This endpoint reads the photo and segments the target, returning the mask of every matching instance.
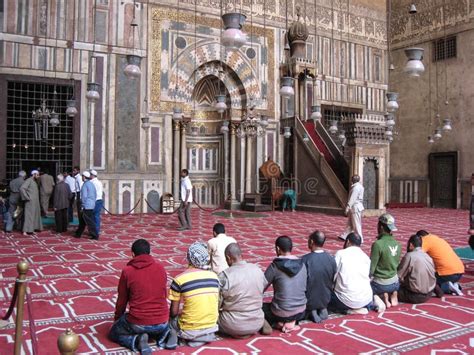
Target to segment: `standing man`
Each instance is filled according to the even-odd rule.
[[[168,322],[169,312],[167,301],[167,274],[162,264],[154,260],[150,253],[150,243],[144,239],[138,239],[132,245],[132,258],[122,271],[118,287],[118,294],[115,311],[115,321],[109,333],[111,340],[134,351],[138,351],[142,354],[153,354],[148,342],[149,335],[156,339],[157,346],[162,348],[166,337],[169,332]],[[130,310],[126,313],[127,303]]]
[[[57,177],[58,182],[55,188],[53,203],[54,210],[55,216],[56,232],[59,233],[66,232],[68,225],[68,209],[70,200],[72,194],[68,185],[64,181],[64,177],[61,173]]]
[[[213,238],[208,241],[208,248],[210,256],[211,262],[211,268],[217,275],[229,267],[225,253],[226,247],[232,243],[236,243],[235,239],[226,235],[225,232],[225,226],[221,223],[216,223],[213,228]]]
[[[306,310],[306,316],[315,323],[319,323],[328,318],[328,314],[327,307],[331,299],[331,295],[333,288],[333,282],[337,267],[334,257],[322,249],[326,239],[324,232],[318,231],[314,231],[308,238],[308,248],[311,252],[301,257],[307,269],[307,284],[306,295],[307,299]]]
[[[26,179],[20,188],[20,193],[21,197],[25,204],[24,209],[23,236],[24,235],[34,234],[34,231],[37,230],[42,231],[41,210],[39,197],[39,192],[37,180],[39,179],[39,170],[32,170],[30,178]]]
[[[49,207],[50,198],[54,188],[55,184],[53,177],[49,175],[47,171],[41,171],[40,174],[39,184],[40,190],[41,212],[42,216],[46,216],[48,211]]]
[[[15,223],[14,215],[17,208],[21,201],[20,189],[25,180],[26,175],[25,171],[21,170],[18,174],[18,177],[10,182],[9,187],[10,187],[9,206],[9,210],[10,218],[9,222],[5,227],[5,232],[11,232]],[[16,228],[18,228],[19,222]]]
[[[81,203],[81,189],[83,184],[83,180],[80,172],[80,168],[76,165],[73,169],[73,174],[75,181],[75,188],[76,194],[75,196],[78,219],[80,214],[82,204]]]
[[[68,215],[68,221],[69,223],[73,222],[73,218],[74,204],[76,196],[76,188],[75,179],[72,175],[67,172],[64,172],[65,182],[69,187],[71,192],[71,198],[69,202]]]
[[[94,186],[90,180],[91,176],[90,172],[84,171],[82,174],[84,182],[81,189],[81,210],[79,214],[79,226],[75,234],[75,238],[80,238],[87,224],[91,238],[89,239],[98,240],[98,236],[95,225],[94,215],[94,211],[96,199],[96,191]]]
[[[353,175],[351,181],[352,179],[352,185],[349,194],[348,202],[345,211],[345,215],[348,216],[348,220],[346,230],[338,238],[345,241],[349,233],[353,232],[360,236],[361,241],[363,244],[362,223],[362,213],[364,209],[363,204],[364,188],[360,181],[359,175]]]
[[[178,215],[180,224],[180,228],[178,230],[182,231],[188,229],[192,229],[191,216],[191,206],[193,201],[192,192],[192,184],[189,177],[189,173],[187,169],[183,169],[181,172],[181,176],[180,193],[181,203],[178,211]]]
[[[94,218],[98,237],[100,235],[101,217],[101,213],[103,206],[103,186],[99,179],[97,177],[97,171],[93,170],[90,171],[91,175],[91,181],[95,187],[97,196],[94,211]]]

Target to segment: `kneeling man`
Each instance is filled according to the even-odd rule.
[[[244,338],[252,335],[259,331],[264,325],[264,314],[262,310],[263,296],[264,287],[266,283],[265,275],[258,266],[254,264],[248,263],[242,259],[241,249],[237,243],[230,243],[225,250],[225,256],[227,263],[230,267],[220,273],[219,276],[221,301],[220,308],[220,313],[218,323],[220,332],[224,333],[236,338]],[[264,331],[272,332],[268,324]]]
[[[155,261],[150,255],[150,244],[144,239],[137,239],[132,246],[132,259],[123,270],[120,279],[118,289],[118,296],[115,313],[115,322],[110,331],[109,336],[111,340],[134,351],[139,351],[143,354],[151,354],[152,351],[148,344],[148,336],[154,337],[158,346],[162,347],[165,339],[169,332],[168,322],[169,312],[166,298],[167,294],[167,274],[161,263]],[[125,314],[127,303],[129,307],[129,312]]]

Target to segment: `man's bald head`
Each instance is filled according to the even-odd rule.
[[[229,266],[230,266],[234,263],[240,261],[242,258],[242,253],[240,248],[238,244],[236,243],[230,243],[226,248],[224,253],[225,253],[226,260]]]
[[[358,175],[353,175],[352,178],[352,183],[356,183],[360,181],[360,176]]]

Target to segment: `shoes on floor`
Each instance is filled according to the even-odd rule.
[[[188,229],[188,227],[180,227],[176,230],[181,231],[183,231]]]
[[[347,314],[350,315],[367,315],[368,313],[368,312],[367,308],[359,308],[357,309],[351,309],[347,311]]]
[[[450,281],[448,282],[449,290],[453,293],[451,294],[455,294],[459,296],[463,296],[464,295],[461,290],[460,285],[458,283],[454,283]]]
[[[386,310],[386,306],[382,299],[377,295],[374,295],[374,297],[373,301],[377,312],[380,313],[384,312]]]

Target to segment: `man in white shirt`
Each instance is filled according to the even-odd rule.
[[[82,187],[83,183],[82,176],[80,172],[80,168],[76,165],[73,169],[73,176],[75,180],[75,193],[76,205],[78,217],[79,220],[80,216],[80,212],[82,208],[81,199],[81,194],[80,194]]]
[[[101,213],[103,206],[103,186],[99,179],[97,177],[97,171],[92,169],[91,171],[90,169],[91,177],[91,181],[95,187],[96,189],[97,196],[96,197],[96,202],[94,210],[94,216],[97,233],[98,236],[100,233],[101,217]]]
[[[181,228],[177,229],[182,231],[188,229],[192,229],[191,216],[191,206],[193,201],[192,190],[192,184],[189,177],[189,173],[187,169],[183,169],[181,172],[181,176],[180,193],[181,203],[178,212],[178,216]]]
[[[337,269],[334,280],[335,281],[334,290],[328,307],[331,311],[339,313],[358,314],[368,314],[367,307],[371,305],[373,299],[373,295],[369,277],[370,269],[370,260],[360,247],[362,238],[351,232],[347,237],[344,245],[344,249],[340,250],[336,253],[335,258]]]
[[[352,177],[352,184],[351,188],[349,192],[349,196],[347,204],[345,211],[345,215],[348,216],[348,221],[346,229],[338,238],[342,240],[346,240],[348,234],[353,232],[360,236],[361,242],[363,244],[362,223],[362,213],[364,209],[363,203],[364,189],[363,185],[360,182],[360,178],[357,174]]]
[[[69,202],[68,213],[68,221],[70,224],[73,220],[73,216],[74,204],[76,196],[76,179],[67,172],[63,172],[65,173],[63,174],[65,178],[64,180],[65,182],[69,187],[72,194],[70,195],[72,196]]]
[[[225,226],[221,223],[216,223],[213,228],[213,238],[208,241],[208,248],[211,260],[211,267],[214,272],[218,274],[228,268],[229,266],[226,260],[225,254],[225,250],[228,245],[232,243],[237,243],[235,239],[226,235],[225,232]]]

